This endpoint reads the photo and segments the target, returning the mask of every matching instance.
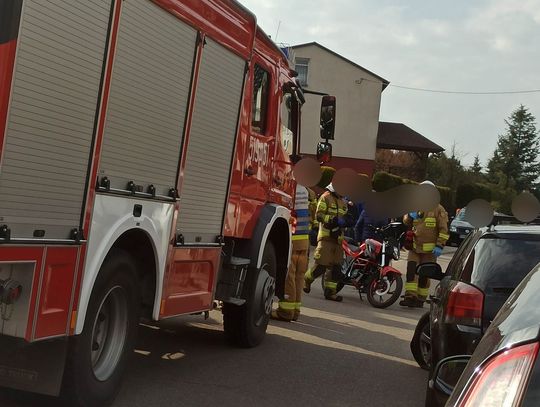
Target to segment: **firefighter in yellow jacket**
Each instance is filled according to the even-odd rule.
[[[316,219],[319,223],[319,229],[317,239],[317,247],[314,254],[315,266],[306,273],[304,281],[304,292],[309,293],[313,281],[320,276],[325,273],[325,284],[324,295],[326,299],[336,301],[342,301],[342,297],[336,294],[343,255],[341,244],[343,237],[343,230],[347,225],[347,203],[335,191],[331,183],[327,187],[327,191],[322,194],[318,202],[316,212]]]
[[[435,262],[437,257],[441,255],[444,246],[449,237],[448,232],[448,215],[444,208],[439,204],[435,209],[425,212],[410,212],[404,216],[404,223],[408,226],[412,226],[414,236],[412,249],[409,251],[408,258],[404,299],[398,304],[402,306],[415,307],[422,307],[429,293],[430,280],[426,277],[417,278],[416,269],[417,265],[428,262]],[[429,185],[436,187],[431,181],[424,181],[419,185]]]

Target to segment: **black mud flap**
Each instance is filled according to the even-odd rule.
[[[32,343],[27,342],[21,339],[5,336],[0,336],[0,386],[52,396],[59,395],[62,382],[67,350],[68,338],[63,338]]]

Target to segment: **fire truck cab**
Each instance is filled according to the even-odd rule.
[[[264,338],[274,295],[282,296],[290,255],[290,217],[295,187],[290,159],[298,154],[302,92],[284,54],[256,24],[256,17],[234,0],[0,0],[0,385],[40,393],[65,396],[74,405],[107,405],[118,391],[128,355],[132,352],[140,317],[156,320],[211,310],[216,299],[223,302],[225,336],[232,344],[245,347],[257,346]]]

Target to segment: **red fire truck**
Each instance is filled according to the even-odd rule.
[[[225,336],[232,344],[254,347],[264,338],[274,295],[282,295],[290,254],[290,215],[295,187],[290,158],[298,154],[302,93],[283,53],[257,26],[255,17],[234,0],[0,0],[0,385],[52,395],[63,394],[75,405],[105,405],[116,395],[128,356],[132,352],[140,317],[155,320],[211,310],[215,299],[223,302]],[[334,99],[326,96],[322,103],[333,112]],[[333,125],[323,130],[331,140],[334,120],[325,117]]]

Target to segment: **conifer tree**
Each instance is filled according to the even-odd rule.
[[[505,120],[507,127],[506,133],[499,136],[498,143],[493,155],[488,164],[488,171],[490,178],[493,182],[498,182],[505,176],[505,187],[509,187],[512,183],[518,191],[529,190],[536,187],[540,173],[540,166],[538,162],[538,158],[540,143],[538,132],[536,128],[535,117],[522,105],[512,113],[508,120]]]
[[[480,163],[479,156],[478,154],[477,154],[474,159],[474,161],[470,169],[475,175],[479,175],[482,171],[482,167]]]

